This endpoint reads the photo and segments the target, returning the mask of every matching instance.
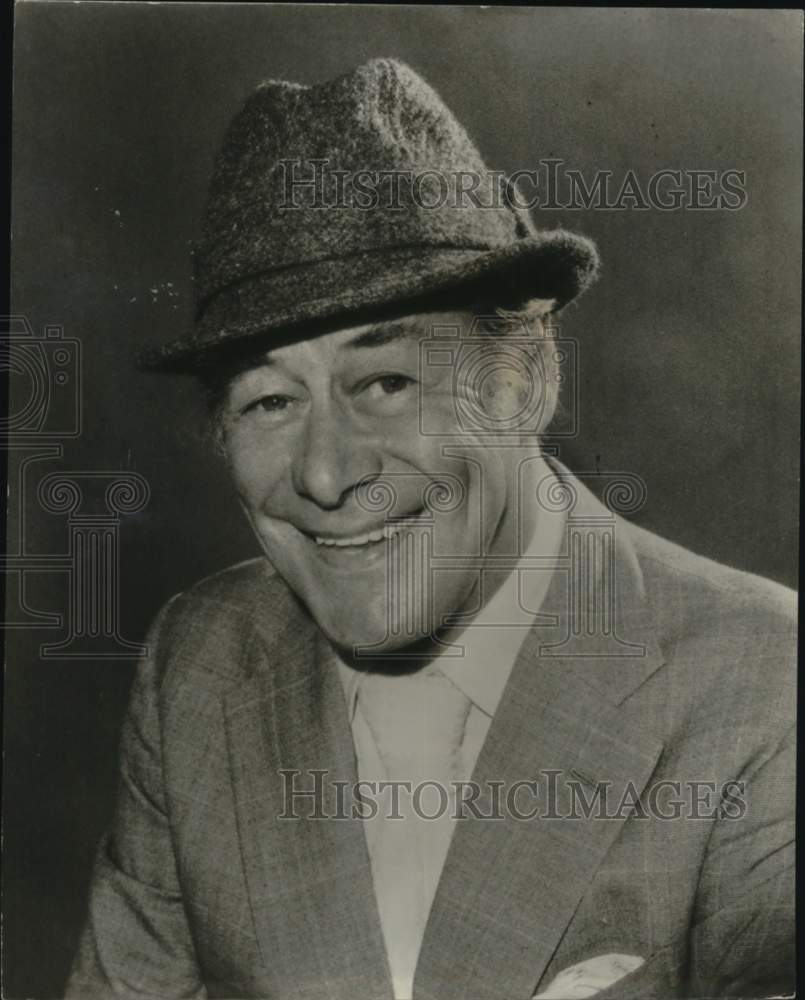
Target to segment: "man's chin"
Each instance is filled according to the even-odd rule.
[[[348,589],[342,586],[339,601],[332,600],[333,594],[309,593],[302,598],[319,629],[334,647],[355,659],[391,657],[418,660],[431,658],[447,646],[444,627],[434,627],[434,620],[443,623],[448,610],[462,606],[461,595],[447,590],[441,592],[439,602],[432,601],[429,610],[417,589],[405,600],[400,596],[386,594],[382,581],[377,586]]]
[[[384,619],[372,621],[363,615],[348,619],[342,614],[336,617],[319,617],[314,615],[319,627],[325,636],[345,657],[357,659],[372,659],[390,655],[405,656],[406,652],[416,658],[416,649],[432,640],[426,628],[408,627],[404,634],[393,629],[390,622]]]

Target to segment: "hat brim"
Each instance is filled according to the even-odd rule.
[[[553,299],[558,310],[590,286],[598,276],[599,256],[590,239],[561,230],[550,230],[495,249],[408,247],[370,252],[307,263],[256,275],[222,290],[208,304],[194,326],[192,336],[143,350],[138,358],[138,366],[147,371],[199,374],[223,356],[264,344],[267,351],[278,344],[278,335],[295,332],[297,339],[309,325],[316,336],[374,308],[395,306],[443,291],[463,289],[467,285],[483,284],[493,293],[496,280],[510,302],[513,295],[523,302],[531,298]]]

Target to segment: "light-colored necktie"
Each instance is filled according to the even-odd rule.
[[[397,1000],[411,996],[415,969],[427,919],[453,831],[454,783],[464,779],[461,746],[471,702],[449,679],[437,670],[402,676],[367,674],[358,687],[358,706],[369,727],[389,781],[410,782],[413,790],[420,786],[419,798],[401,789],[399,795],[399,819],[382,819],[380,832],[370,853],[376,898]],[[390,795],[380,796],[381,810],[391,805]]]

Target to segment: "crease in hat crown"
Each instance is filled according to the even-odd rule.
[[[468,134],[431,86],[403,62],[382,57],[332,80],[312,86],[272,79],[259,85],[233,120],[225,136],[212,178],[201,238],[195,252],[195,320],[187,336],[169,344],[148,348],[139,356],[142,368],[193,372],[222,352],[259,338],[271,347],[271,333],[324,320],[342,323],[361,310],[411,301],[421,295],[499,279],[522,290],[522,297],[554,298],[559,309],[591,284],[597,275],[598,257],[594,245],[584,237],[561,230],[538,230],[529,214],[505,199],[487,199],[501,179],[489,170]],[[355,201],[360,177],[381,173],[420,178],[419,198],[413,185],[399,184],[394,205],[380,198],[365,208]],[[318,168],[325,178],[344,178],[340,204],[317,203],[317,189],[305,184]],[[460,197],[461,176],[477,176],[483,208]]]

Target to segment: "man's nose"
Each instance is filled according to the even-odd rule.
[[[298,494],[311,500],[324,509],[335,509],[341,507],[360,481],[366,478],[378,475],[383,469],[378,447],[370,430],[358,425],[355,419],[335,404],[311,410],[294,468],[294,484]]]

